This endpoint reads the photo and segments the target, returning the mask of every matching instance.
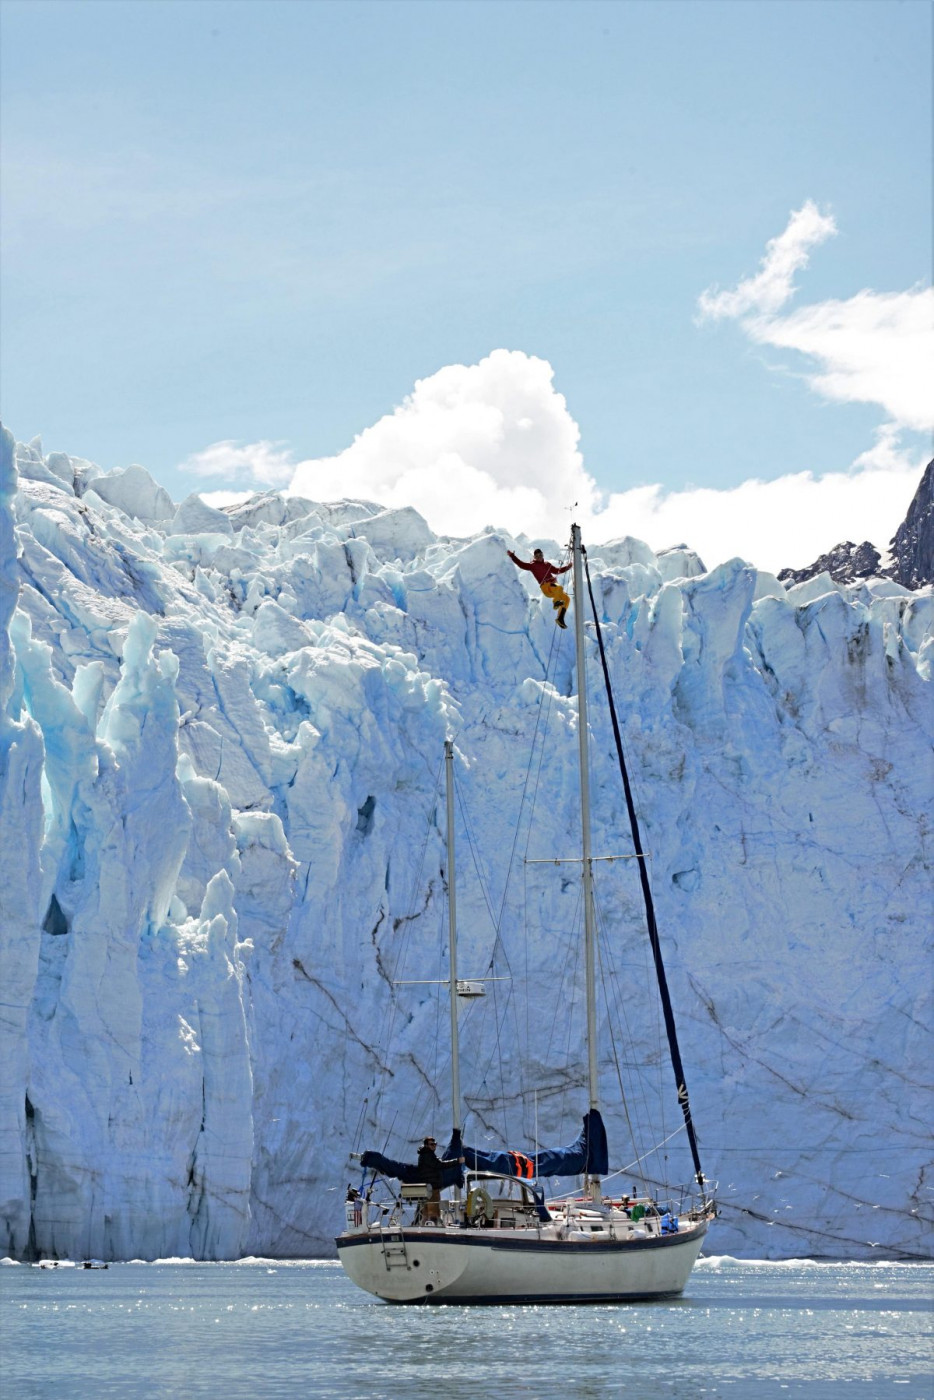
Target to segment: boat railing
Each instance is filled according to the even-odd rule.
[[[374,1199],[357,1195],[353,1202],[348,1201],[347,1226],[348,1230],[397,1228],[437,1224],[448,1228],[465,1227],[507,1228],[560,1220],[598,1221],[604,1217],[627,1215],[633,1226],[650,1232],[665,1231],[665,1221],[700,1222],[714,1210],[715,1183],[705,1183],[703,1190],[674,1188],[670,1197],[637,1196],[608,1197],[598,1203],[582,1195],[553,1196],[543,1201],[537,1191],[537,1182],[480,1171],[466,1171],[464,1195],[432,1199],[432,1188],[423,1184],[402,1185],[398,1192],[389,1187],[389,1199]]]

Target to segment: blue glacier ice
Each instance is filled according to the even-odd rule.
[[[140,466],[105,474],[87,461],[16,444],[4,430],[0,476],[0,1063],[0,1254],[107,1258],[330,1253],[356,1128],[375,1128],[375,1088],[388,1067],[396,1112],[419,1100],[424,1116],[371,1145],[406,1151],[406,1134],[448,1127],[434,990],[411,995],[392,985],[403,931],[441,916],[441,817],[428,826],[425,891],[412,903],[444,737],[454,735],[461,791],[494,903],[502,896],[538,722],[549,711],[531,856],[570,855],[577,841],[574,648],[556,635],[550,606],[510,564],[505,549],[539,544],[490,529],[469,539],[437,537],[417,513],[365,501],[317,502],[268,493],[219,511],[193,496],[177,507]],[[708,569],[686,545],[660,552],[627,538],[590,546],[590,564],[642,819],[705,1169],[722,1184],[716,1252],[760,1256],[924,1255],[931,1212],[931,859],[934,597],[879,578],[844,587],[824,575],[790,588],[738,558]],[[566,977],[567,942],[544,935],[573,923],[578,887],[572,877],[527,867],[518,880],[534,909],[527,925],[512,883],[502,931],[521,996],[532,1000],[498,1047],[507,1081],[546,1085],[535,1105],[542,1140],[564,1141],[585,1107],[580,1046],[560,1093],[543,1032]],[[612,910],[601,952],[604,978],[627,1005],[634,1050],[665,1090],[634,870],[624,861],[606,876]],[[604,852],[629,850],[607,716],[594,704],[594,818]],[[462,1074],[474,1132],[498,1128],[483,1039],[466,1034]],[[462,969],[478,971],[492,944],[484,898],[464,870]],[[513,1146],[528,1142],[531,1109],[510,1105]],[[393,1061],[384,1038],[389,1004],[398,1008]],[[608,1109],[611,1146],[624,1136],[618,1112]],[[406,976],[437,976],[409,959]]]

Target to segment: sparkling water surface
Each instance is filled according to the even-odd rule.
[[[0,1270],[0,1330],[5,1398],[23,1400],[39,1397],[223,1397],[336,1397],[340,1400],[511,1400],[684,1397],[696,1400],[786,1397],[933,1400],[931,1317],[934,1265],[759,1263],[714,1258],[699,1261],[682,1298],[649,1304],[604,1306],[390,1307],[354,1288],[336,1263],[250,1260],[234,1264],[156,1263],[111,1265],[108,1270],[11,1266]]]

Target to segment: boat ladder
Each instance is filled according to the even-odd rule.
[[[397,1268],[409,1268],[406,1244],[401,1228],[385,1230],[380,1229],[380,1242],[384,1260],[387,1271]]]

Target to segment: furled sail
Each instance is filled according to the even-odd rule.
[[[534,1177],[587,1175],[602,1176],[608,1172],[608,1148],[605,1127],[599,1111],[593,1108],[584,1117],[582,1130],[576,1141],[565,1147],[543,1148],[531,1155],[516,1151],[491,1151],[463,1145],[459,1131],[454,1133],[445,1154],[447,1158],[465,1157],[467,1168],[529,1179]]]
[[[376,1151],[368,1151],[362,1154],[361,1163],[362,1169],[370,1169],[408,1184],[423,1182],[426,1174],[417,1164],[401,1162],[387,1157]],[[442,1189],[463,1183],[463,1172],[456,1157],[452,1165],[441,1165],[441,1183]],[[447,1158],[452,1157],[449,1151]]]
[[[577,1175],[604,1176],[608,1170],[608,1147],[604,1123],[598,1110],[590,1110],[584,1117],[582,1131],[576,1140],[568,1146],[555,1148],[542,1148],[532,1155],[513,1150],[489,1151],[463,1145],[459,1131],[454,1132],[444,1155],[444,1161],[449,1164],[442,1167],[442,1188],[463,1184],[463,1172],[457,1160],[463,1156],[468,1169],[528,1179],[538,1176],[573,1176]],[[398,1161],[375,1151],[368,1150],[361,1155],[361,1166],[406,1183],[416,1183],[424,1180],[424,1174],[417,1164]]]

